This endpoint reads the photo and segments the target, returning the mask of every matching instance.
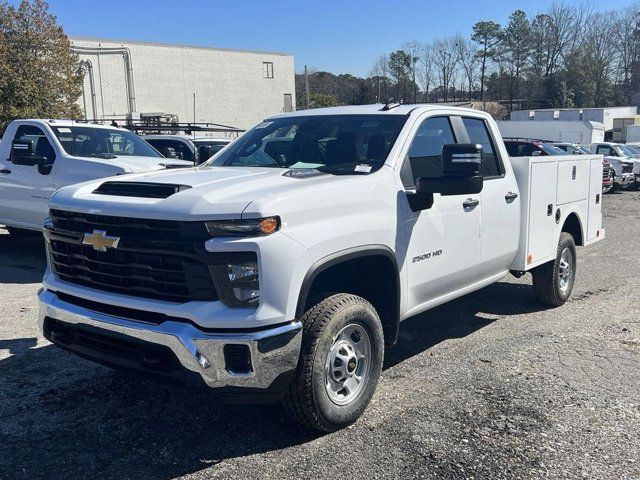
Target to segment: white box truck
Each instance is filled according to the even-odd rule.
[[[531,272],[536,297],[548,307],[558,307],[569,299],[576,276],[577,248],[605,238],[601,214],[602,157],[586,155],[509,159],[495,121],[485,112],[442,105],[372,105],[299,111],[270,117],[196,169],[166,171],[99,180],[61,189],[52,198],[45,233],[49,264],[40,293],[39,325],[45,337],[62,348],[106,365],[196,382],[232,399],[282,401],[290,416],[305,425],[327,432],[352,423],[364,412],[380,379],[385,348],[397,342],[400,321],[502,279],[510,272],[517,276]]]
[[[590,146],[591,144],[604,141],[605,129],[602,123],[590,121],[561,121],[557,120],[541,121],[532,120],[528,121],[497,121],[500,132],[503,137],[536,139],[545,140],[552,142],[564,142]]]

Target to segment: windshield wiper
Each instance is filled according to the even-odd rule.
[[[94,153],[89,156],[93,158],[109,159],[113,159],[117,158],[117,156],[113,154],[107,153]]]

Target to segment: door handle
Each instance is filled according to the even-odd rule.
[[[510,191],[505,196],[505,200],[508,202],[514,200],[518,197],[518,194]]]
[[[465,209],[469,209],[475,207],[480,204],[479,200],[469,198],[463,202],[463,206]]]
[[[7,169],[2,169],[1,171],[0,169],[0,174],[10,174],[11,172],[11,170]]]

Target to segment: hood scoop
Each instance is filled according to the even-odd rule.
[[[113,181],[109,181],[101,184],[97,189],[93,191],[94,194],[131,197],[144,198],[156,198],[160,199],[167,198],[177,193],[191,188],[191,186],[185,185],[159,183],[137,182]]]

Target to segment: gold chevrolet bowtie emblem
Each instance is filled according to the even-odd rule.
[[[105,231],[98,230],[94,230],[93,233],[85,233],[83,239],[82,243],[85,245],[91,245],[96,251],[100,251],[105,252],[109,248],[117,248],[121,237],[117,237],[107,236]]]

